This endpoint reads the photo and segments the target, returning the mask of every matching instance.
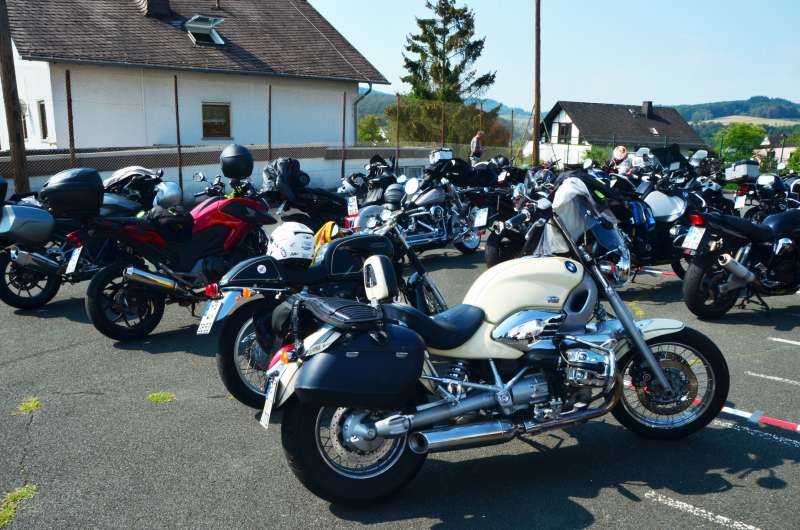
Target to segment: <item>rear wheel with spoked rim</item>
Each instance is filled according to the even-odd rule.
[[[53,299],[58,292],[61,284],[61,277],[57,274],[48,274],[28,268],[22,267],[11,261],[9,252],[0,252],[0,300],[13,307],[20,309],[34,309],[44,306]]]
[[[302,403],[294,399],[287,405],[282,422],[282,442],[290,467],[299,480],[316,495],[335,503],[362,505],[390,496],[403,487],[416,476],[426,457],[413,452],[408,448],[407,437],[365,439],[359,435],[359,425],[385,417],[386,413],[342,407],[323,407]]]
[[[622,376],[624,386],[622,398],[612,412],[615,418],[627,428],[644,437],[659,439],[679,439],[695,432],[711,422],[721,410],[727,398],[729,387],[729,371],[722,353],[708,337],[690,328],[685,328],[678,332],[656,338],[648,342],[654,354],[672,387],[673,392],[665,391],[642,358],[634,352],[626,354],[619,362],[619,370]]]
[[[95,328],[108,337],[120,341],[129,341],[143,338],[153,331],[163,317],[165,306],[165,298],[163,294],[134,284],[123,277],[123,270],[129,265],[125,264],[115,264],[103,269],[96,274],[87,288],[86,303],[87,314]]]
[[[691,312],[701,318],[715,318],[725,315],[735,304],[739,296],[740,289],[735,289],[722,293],[722,287],[730,280],[730,273],[713,263],[703,267],[695,263],[691,263],[683,279],[682,290],[684,301]]]

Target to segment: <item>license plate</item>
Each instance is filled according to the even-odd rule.
[[[482,208],[476,212],[473,227],[476,228],[481,228],[486,226],[488,217],[488,208]]]
[[[692,226],[688,231],[684,239],[682,247],[691,250],[696,250],[698,247],[705,233],[706,228],[696,227]]]
[[[747,197],[746,195],[741,195],[736,197],[735,202],[735,209],[741,209],[745,207],[745,205]]]
[[[274,372],[267,377],[265,397],[266,397],[264,406],[259,423],[267,431],[269,427],[269,422],[277,391],[279,379],[279,372]]]
[[[223,304],[223,300],[215,300],[208,303],[203,316],[197,330],[197,335],[206,335],[210,333],[217,316]]]
[[[70,257],[70,259],[67,265],[65,273],[68,274],[72,274],[76,270],[83,247],[79,247],[74,249]]]
[[[347,204],[348,216],[354,216],[358,214],[358,210],[357,197],[355,196],[350,196],[347,200]]]

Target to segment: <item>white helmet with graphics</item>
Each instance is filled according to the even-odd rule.
[[[272,232],[267,251],[267,255],[272,257],[279,261],[283,261],[293,265],[304,266],[308,266],[312,259],[314,253],[315,243],[315,236],[313,231],[305,225],[295,222],[286,222],[281,225]]]

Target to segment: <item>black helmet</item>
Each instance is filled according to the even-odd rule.
[[[244,179],[249,177],[252,173],[254,165],[253,157],[251,153],[246,147],[236,144],[231,144],[224,149],[220,156],[220,163],[223,175],[230,179]]]
[[[492,161],[497,167],[504,168],[510,165],[510,162],[508,158],[503,155],[496,155],[492,160]]]

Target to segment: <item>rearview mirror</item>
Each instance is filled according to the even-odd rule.
[[[203,182],[207,180],[203,172],[198,172],[193,175],[193,181],[198,182]]]
[[[583,169],[587,170],[593,167],[594,163],[592,159],[586,159],[583,163]]]
[[[400,175],[400,176],[396,178],[396,183],[400,184],[404,184],[408,179],[405,175]]]
[[[786,169],[787,165],[785,162],[782,162],[777,165],[777,169],[778,171],[782,171]]]

